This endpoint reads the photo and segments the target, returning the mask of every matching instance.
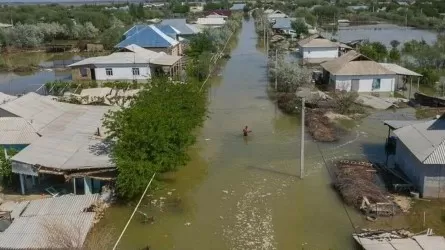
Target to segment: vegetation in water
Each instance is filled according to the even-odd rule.
[[[0,147],[0,175],[1,181],[3,188],[8,187],[12,184],[13,178],[12,167],[10,158],[15,155],[18,151],[14,149],[5,149],[4,147]],[[8,155],[5,155],[5,151],[6,153]]]
[[[68,81],[57,80],[45,83],[45,88],[49,93],[51,95],[59,96],[64,94],[65,92],[69,92],[73,93],[78,94],[84,89],[91,88],[95,88],[99,87],[98,82],[94,81]],[[143,83],[143,82],[114,81],[113,81],[101,83],[100,87],[108,87],[114,89],[135,89],[140,88],[148,84],[148,82]]]
[[[188,160],[187,148],[195,142],[194,130],[202,124],[206,110],[206,92],[199,90],[201,84],[191,82],[184,84],[178,84],[164,78],[154,80],[150,85],[150,91],[142,91],[134,100],[131,106],[118,111],[112,112],[107,115],[104,124],[110,132],[109,138],[113,145],[112,157],[118,169],[117,190],[121,197],[130,199],[140,194],[144,189],[153,174],[176,170],[179,167],[186,164]]]
[[[184,53],[188,56],[187,75],[201,81],[205,80],[212,70],[212,67],[218,59],[223,56],[223,51],[232,36],[241,26],[241,20],[242,16],[234,14],[221,29],[208,29],[201,33],[191,38],[188,48]]]

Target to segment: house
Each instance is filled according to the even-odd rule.
[[[280,34],[281,33],[286,33],[291,30],[293,30],[292,27],[291,23],[297,20],[297,18],[277,18],[269,21],[272,23],[272,30],[276,33]],[[304,22],[304,18],[302,18],[303,20]]]
[[[157,52],[164,52],[170,55],[176,56],[180,55],[180,42],[164,33],[159,28],[152,24],[153,25],[136,25],[131,28],[123,34],[124,39],[114,47],[118,49],[122,49],[130,45],[134,44],[146,49],[148,49]]]
[[[204,16],[210,15],[212,14],[216,14],[224,16],[229,17],[233,14],[232,13],[230,10],[219,9],[215,9],[217,10],[212,10],[206,11],[204,12]]]
[[[395,163],[417,189],[423,197],[430,198],[445,198],[445,185],[443,185],[445,178],[445,116],[443,115],[439,118],[434,120],[424,121],[384,121],[384,124],[389,126],[396,138]]]
[[[190,37],[199,33],[203,31],[195,24],[190,24],[186,22],[186,19],[165,19],[160,22],[160,25],[169,25],[171,26],[180,32],[179,36],[183,38],[185,38]]]
[[[289,16],[281,11],[280,10],[276,10],[271,13],[266,14],[266,15],[269,21],[270,20],[278,18],[289,18]]]
[[[217,13],[214,13],[210,14],[204,17],[207,18],[223,18],[221,19],[227,20],[228,18],[228,16],[222,15]]]
[[[215,28],[222,27],[226,22],[227,21],[223,19],[225,18],[198,18],[196,22],[196,24],[197,24],[204,27]]]
[[[328,84],[330,89],[338,90],[362,92],[391,92],[395,90],[396,84],[396,73],[384,67],[380,64],[355,51],[351,50],[337,59],[325,62],[320,65],[323,69],[323,76],[324,82]]]
[[[84,243],[90,230],[94,226],[96,213],[91,207],[101,204],[104,200],[95,193],[94,195],[66,195],[57,197],[17,202],[8,201],[1,204],[0,209],[3,215],[9,214],[10,219],[0,218],[2,226],[2,231],[0,234],[0,249],[26,249],[30,250],[35,249],[67,249],[67,245],[73,249],[83,249]]]
[[[152,75],[159,74],[175,77],[179,75],[182,70],[181,56],[168,55],[163,52],[157,52],[145,49],[135,44],[131,44],[119,50],[119,51],[106,56],[91,57],[67,66],[73,70],[72,77],[74,80],[103,81],[139,81],[144,82],[152,78]]]
[[[298,42],[298,49],[302,59],[308,61],[306,62],[312,63],[317,61],[319,63],[337,58],[339,57],[340,49],[340,44],[336,42],[333,42],[325,38],[318,34],[315,34],[303,39]]]
[[[230,9],[230,11],[243,11],[245,6],[247,5],[243,3],[235,3],[235,5],[234,3]]]
[[[58,102],[47,96],[42,96],[31,92],[16,99],[0,105],[0,128],[10,125],[12,120],[18,126],[12,134],[9,130],[0,129],[1,137],[8,141],[0,141],[0,145],[15,142],[24,148],[11,158],[12,172],[19,175],[22,195],[36,184],[36,179],[44,180],[49,175],[60,183],[65,183],[69,181],[76,187],[82,187],[85,194],[96,192],[114,178],[115,168],[110,159],[105,140],[105,130],[102,125],[102,119],[105,113],[117,107],[78,105]]]

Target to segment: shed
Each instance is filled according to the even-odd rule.
[[[392,63],[380,63],[381,65],[389,70],[394,72],[397,74],[396,81],[396,89],[403,89],[405,88],[407,83],[409,82],[410,83],[409,87],[409,91],[408,98],[409,100],[411,98],[412,90],[413,77],[417,77],[417,90],[419,90],[420,78],[423,76],[420,74],[415,72],[396,64]]]
[[[400,127],[392,132],[396,135],[396,139],[395,162],[420,192],[423,197],[440,198],[445,197],[445,186],[440,184],[445,180],[445,117],[434,120],[397,124],[387,122],[392,128]]]

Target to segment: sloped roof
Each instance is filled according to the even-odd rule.
[[[170,66],[177,62],[182,57],[178,56],[169,55],[163,52],[157,52],[146,49],[134,44],[130,44],[123,48],[121,48],[119,52],[116,52],[106,56],[93,57],[85,59],[81,61],[72,64],[68,66],[73,68],[88,65],[107,65],[120,64],[118,65],[127,64],[147,64],[166,65]]]
[[[180,43],[174,39],[170,37],[159,29],[154,25],[135,25],[126,32],[124,33],[125,39],[115,46],[117,48],[123,48],[129,45],[134,44],[146,48],[146,47],[157,48],[164,48],[174,46]]]
[[[380,63],[383,67],[387,68],[387,69],[392,71],[399,75],[412,76],[422,76],[422,75],[408,69],[396,64],[392,63]]]
[[[0,117],[0,145],[28,145],[36,140],[40,137],[36,130],[32,126],[32,125],[23,118],[19,117]]]
[[[204,12],[204,15],[216,14],[223,15],[229,17],[230,17],[232,13],[231,12],[230,10],[225,10],[218,9],[214,10],[211,10]]]
[[[156,25],[157,28],[167,35],[174,39],[176,39],[176,36],[180,34],[181,34],[181,32],[170,25]]]
[[[2,92],[0,92],[0,104],[3,104],[9,101],[17,99],[17,97],[16,96],[8,95]]]
[[[231,8],[229,9],[233,11],[243,10],[246,5],[247,4],[241,3],[237,3],[233,4]]]
[[[98,129],[102,136],[106,132],[102,127],[102,119],[105,113],[117,107],[77,105],[59,102],[34,93],[28,93],[28,94],[0,106],[1,108],[10,113],[9,116],[13,118],[22,118],[23,130],[16,133],[30,133],[31,128],[39,133],[43,137],[35,138],[27,147],[22,150],[12,158],[12,171],[15,173],[24,173],[34,175],[38,174],[30,167],[36,165],[56,169],[108,168],[113,166],[109,158],[107,150],[101,137],[94,136]],[[31,127],[25,125],[30,123]]]
[[[406,126],[403,127],[394,131],[394,133],[398,138],[418,160],[424,164],[445,164],[445,119],[438,119],[436,120],[432,120],[421,123],[417,123]]]
[[[272,27],[272,28],[279,29],[291,29],[291,23],[296,20],[298,19],[296,18],[277,18],[276,17],[275,22]]]
[[[202,25],[223,25],[227,22],[222,18],[198,18],[196,22],[197,24]]]
[[[57,102],[32,92],[31,92],[23,96],[7,103],[0,105],[0,109],[2,109],[18,117],[22,117],[38,132],[44,129],[47,125],[53,121],[58,117],[64,113],[71,109],[71,104]]]
[[[311,47],[311,48],[315,47],[319,47],[326,48],[326,47],[333,48],[338,48],[339,46],[339,44],[337,43],[335,43],[327,39],[321,38],[317,38],[309,41],[300,47]]]
[[[267,17],[268,19],[283,18],[288,18],[288,15],[283,13],[270,13],[272,14],[268,14]]]
[[[206,18],[227,18],[227,16],[218,14],[217,13],[213,13],[208,15],[207,14]]]
[[[196,26],[192,24],[188,24],[186,21],[186,19],[163,19],[160,24],[163,25],[169,25],[173,27],[179,31],[182,35],[191,35],[199,33],[201,31]]]
[[[65,242],[57,242],[53,236],[54,233],[60,233],[60,236],[71,240],[75,248],[81,248],[91,227],[93,226],[95,212],[84,212],[84,209],[90,207],[94,202],[98,200],[98,195],[67,195],[65,196],[29,201],[18,203],[22,205],[16,206],[23,212],[20,216],[16,217],[9,227],[5,231],[0,234],[0,249],[63,249]],[[28,206],[23,210],[23,204]],[[12,213],[17,213],[13,210]]]
[[[361,58],[365,60],[370,60],[370,59],[357,52],[353,50],[351,50],[334,60],[323,63],[320,66],[330,73],[334,73],[338,71],[347,63],[354,60]]]
[[[314,39],[321,38],[325,38],[322,35],[318,34],[314,34],[312,35],[311,35],[305,38],[298,41],[298,44],[300,47],[306,44],[312,40]]]
[[[378,63],[373,61],[351,61],[347,63],[336,72],[335,73],[331,72],[331,74],[336,75],[348,75],[352,76],[359,75],[395,75],[395,73],[385,68]]]

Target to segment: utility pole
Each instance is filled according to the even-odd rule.
[[[300,165],[300,178],[303,179],[304,177],[304,149],[305,131],[305,99],[303,96],[302,100],[301,117],[301,146]]]
[[[278,76],[277,72],[278,68],[278,50],[276,47],[275,52],[275,91],[277,91],[277,87],[278,83],[277,80]]]
[[[266,46],[266,38],[265,25],[264,14],[262,17],[263,31],[263,42],[265,48]]]

